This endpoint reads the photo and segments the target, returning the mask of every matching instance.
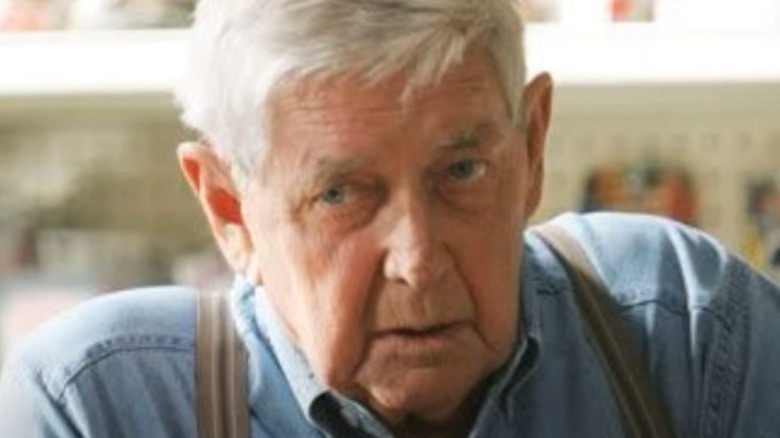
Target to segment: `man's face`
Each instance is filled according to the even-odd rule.
[[[260,268],[248,275],[264,286],[288,334],[303,352],[320,381],[331,388],[367,403],[386,418],[413,414],[431,420],[451,415],[483,379],[506,361],[515,343],[518,314],[518,275],[522,255],[520,237],[526,219],[538,201],[540,158],[527,148],[522,132],[512,122],[490,58],[475,52],[436,84],[416,90],[410,101],[400,103],[405,78],[400,74],[370,86],[353,77],[321,82],[301,80],[282,86],[273,97],[269,155],[241,198],[243,221],[252,242],[251,264]]]

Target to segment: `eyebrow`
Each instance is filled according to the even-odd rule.
[[[309,169],[298,169],[301,173],[300,178],[301,186],[308,188],[315,187],[319,184],[341,178],[354,173],[363,168],[371,161],[367,157],[359,156],[353,156],[345,158],[337,158],[325,156],[318,158],[313,166]]]
[[[337,180],[355,173],[364,168],[371,163],[371,158],[364,156],[351,156],[344,158],[339,158],[328,156],[323,156],[318,158],[314,164],[306,169],[297,169],[299,173],[297,186],[306,190],[326,182]],[[460,130],[437,145],[441,151],[454,151],[476,149],[486,144],[485,139],[492,137],[493,129],[488,123],[482,123],[472,127]]]
[[[487,124],[481,124],[473,127],[461,130],[446,139],[439,144],[439,149],[456,151],[460,150],[473,149],[480,147],[484,142],[484,138],[489,136],[491,129]]]

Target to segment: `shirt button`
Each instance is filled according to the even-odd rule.
[[[345,420],[351,427],[356,428],[360,427],[360,420],[356,413],[349,409],[342,409],[342,415]]]

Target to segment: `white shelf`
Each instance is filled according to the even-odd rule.
[[[591,93],[598,92],[602,102],[630,101],[624,91],[639,92],[638,97],[666,105],[663,96],[659,102],[656,90],[671,90],[678,99],[688,93],[690,99],[707,98],[714,87],[730,86],[729,98],[737,98],[746,93],[770,105],[780,101],[780,33],[755,33],[673,32],[649,25],[620,25],[604,28],[568,30],[556,25],[533,25],[528,28],[526,44],[530,72],[551,71],[559,87],[561,101],[575,109],[589,105],[592,99]],[[171,90],[183,65],[186,30],[162,30],[155,31],[60,32],[21,34],[0,34],[0,112],[4,115],[47,109],[55,111],[73,107],[78,108],[107,106],[116,109],[154,109],[171,111]]]
[[[676,31],[658,26],[621,24],[608,27],[565,30],[556,25],[532,25],[526,35],[526,47],[530,71],[550,70],[561,84],[568,86],[614,85],[704,84],[727,83],[780,83],[780,32],[754,32]]]
[[[171,91],[184,63],[184,46],[187,33],[183,30],[129,31],[71,32],[59,32],[0,34],[0,122],[7,124],[37,120],[46,122],[61,119],[63,114],[86,115],[90,117],[176,119]]]
[[[88,95],[119,95],[168,93],[179,74],[184,60],[183,44],[186,37],[186,31],[107,31],[103,32],[61,32],[0,34],[0,57],[4,65],[0,72],[0,96],[9,97],[71,96]]]

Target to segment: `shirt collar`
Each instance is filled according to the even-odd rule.
[[[260,287],[254,287],[247,283],[245,287],[255,292],[255,309],[257,316],[256,320],[260,331],[266,335],[269,341],[286,379],[301,410],[312,421],[310,409],[317,398],[327,393],[326,389],[317,381],[311,368],[302,351],[295,346],[284,330],[273,307],[268,298],[264,288]]]

